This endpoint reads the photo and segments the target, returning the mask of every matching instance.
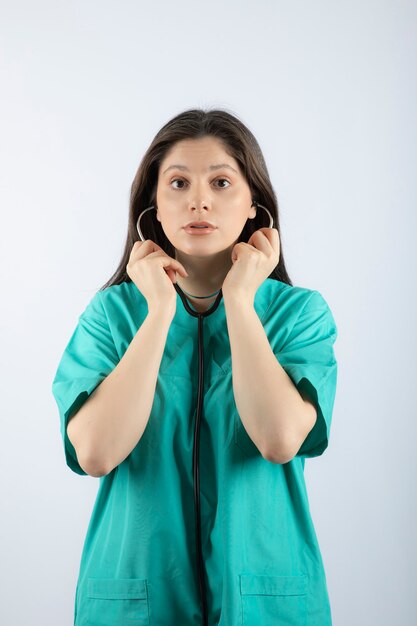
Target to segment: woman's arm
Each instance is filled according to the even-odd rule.
[[[291,460],[296,454],[307,435],[312,429],[318,415],[313,404],[301,396],[293,382],[280,364],[273,352],[264,329],[251,300],[241,293],[227,296],[224,299],[232,358],[232,376],[235,401],[239,415],[248,434],[263,456],[269,461],[282,464]]]
[[[112,372],[102,381],[76,413],[70,419],[67,429],[68,436],[76,451],[79,464],[89,474],[97,477],[107,474],[124,460],[138,443],[146,427],[152,408],[159,369],[166,342],[167,336],[172,320],[172,314],[161,311],[148,311],[148,313],[122,358]]]

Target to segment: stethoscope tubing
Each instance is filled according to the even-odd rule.
[[[139,237],[142,242],[146,240],[141,230],[140,225],[140,221],[142,217],[146,212],[155,208],[154,205],[152,205],[141,212],[138,218],[136,225]],[[273,218],[269,210],[264,206],[257,202],[255,206],[263,208],[268,214],[270,222],[269,223],[269,228],[273,228]]]

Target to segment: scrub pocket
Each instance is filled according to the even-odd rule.
[[[87,597],[85,626],[127,626],[149,626],[149,612],[147,579],[100,579],[88,578],[86,593]]]
[[[242,626],[283,626],[306,626],[307,596],[307,575],[291,576],[280,576],[245,574],[240,574],[240,589],[242,605]]]

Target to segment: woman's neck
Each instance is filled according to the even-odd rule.
[[[177,272],[177,283],[184,292],[188,292],[192,296],[207,296],[214,294],[212,297],[200,300],[201,303],[206,303],[211,304],[214,300],[218,292],[221,288],[225,278],[232,265],[231,256],[231,249],[228,249],[212,256],[198,257],[187,255],[177,251],[175,257],[185,268],[188,273],[187,277],[180,276]]]

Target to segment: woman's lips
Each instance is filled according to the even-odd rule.
[[[184,231],[188,234],[193,235],[207,235],[210,233],[214,232],[218,228],[210,227],[203,228],[189,227],[184,227]]]

